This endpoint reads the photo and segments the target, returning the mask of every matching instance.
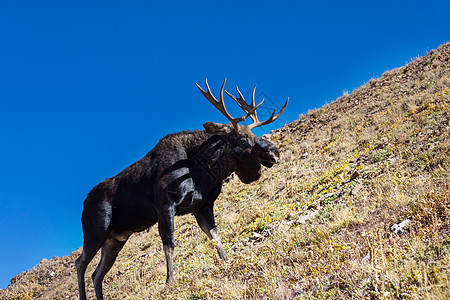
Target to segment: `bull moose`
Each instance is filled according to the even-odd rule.
[[[85,200],[81,219],[84,238],[82,253],[75,262],[77,273],[80,299],[86,299],[85,280],[86,268],[101,247],[101,259],[92,276],[96,298],[103,299],[102,284],[104,277],[113,265],[118,254],[132,233],[144,230],[157,223],[160,236],[162,240],[167,269],[167,283],[173,282],[174,216],[193,213],[200,227],[209,238],[216,241],[218,254],[222,260],[229,260],[223,246],[214,220],[213,207],[214,203],[221,191],[223,181],[234,172],[242,182],[247,184],[259,179],[261,175],[261,165],[269,168],[280,161],[279,149],[272,143],[253,134],[252,129],[272,122],[279,118],[287,106],[289,97],[279,112],[275,115],[276,109],[266,121],[258,121],[256,110],[262,103],[255,105],[255,85],[250,106],[236,86],[239,98],[225,91],[246,113],[238,118],[231,117],[226,108],[223,99],[225,79],[220,90],[220,101],[214,97],[206,80],[206,91],[196,84],[203,96],[217,108],[231,123],[227,124],[208,122],[203,124],[204,130],[186,131],[167,135],[143,158],[126,168],[116,176],[106,179],[91,190]],[[253,120],[252,124],[245,126],[237,123],[244,121],[248,116]]]

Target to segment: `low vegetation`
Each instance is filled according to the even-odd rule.
[[[278,145],[282,154],[282,162],[270,169],[265,169],[262,177],[256,184],[244,185],[236,178],[230,178],[216,204],[217,221],[230,262],[220,261],[214,246],[199,229],[193,216],[177,217],[175,228],[176,243],[174,263],[175,283],[165,286],[165,259],[156,227],[131,237],[105,280],[104,290],[106,298],[117,299],[419,299],[450,299],[450,293],[450,72],[450,44],[446,44],[403,67],[387,72],[356,90],[321,108],[300,116],[298,120],[265,136]],[[16,277],[8,288],[0,292],[0,299],[76,299],[78,294],[74,261],[81,249],[67,257],[45,260],[33,269]],[[403,232],[393,233],[391,226],[407,219],[411,221]],[[87,280],[88,297],[94,298],[92,281]],[[92,273],[98,259],[88,267],[88,274]]]

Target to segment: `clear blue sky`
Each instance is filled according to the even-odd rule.
[[[281,105],[289,95],[291,100],[283,116],[266,130],[274,129],[297,119],[300,114],[334,100],[346,90],[351,91],[387,70],[399,67],[450,40],[450,26],[448,22],[449,1],[212,1],[36,1],[0,0],[0,288],[5,288],[12,277],[36,265],[43,258],[67,255],[83,244],[80,219],[83,201],[89,190],[104,179],[113,176],[144,155],[167,133],[198,129],[207,121],[226,122],[225,118],[201,96],[194,84],[207,78],[216,95],[223,80],[228,77],[227,87],[232,92],[237,83],[248,100],[254,84],[272,100],[267,102],[272,106]],[[228,100],[230,111],[236,116],[242,112]]]

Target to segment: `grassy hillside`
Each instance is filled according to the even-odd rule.
[[[220,260],[213,245],[199,229],[193,216],[176,218],[175,284],[165,286],[165,265],[161,242],[156,228],[132,236],[105,280],[105,296],[111,299],[318,299],[327,298],[344,299],[357,298],[392,299],[450,299],[450,112],[450,42],[401,68],[387,72],[354,91],[321,108],[300,116],[298,120],[265,136],[278,145],[282,154],[282,163],[264,171],[262,179],[252,185],[244,185],[235,177],[228,182],[216,204],[217,221],[230,261],[225,263]],[[33,269],[15,278],[14,283],[0,293],[0,299],[76,299],[78,291],[73,261],[81,253],[79,249],[67,257],[45,260]],[[402,234],[394,233],[390,228],[404,220],[411,220]],[[88,297],[94,297],[91,279],[88,279]],[[97,262],[97,257],[86,273],[91,274]]]

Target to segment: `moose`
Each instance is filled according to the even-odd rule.
[[[144,157],[126,168],[116,176],[106,179],[91,190],[85,200],[81,219],[84,239],[82,253],[75,262],[78,278],[79,296],[81,300],[86,299],[85,278],[86,268],[101,247],[101,260],[92,275],[96,298],[103,299],[102,283],[105,276],[112,266],[117,256],[132,233],[142,231],[157,223],[166,260],[167,274],[166,283],[171,283],[174,279],[173,271],[174,235],[174,216],[191,213],[194,215],[200,228],[204,231],[209,239],[215,240],[219,257],[224,261],[228,260],[215,223],[213,209],[214,203],[221,191],[223,181],[234,172],[242,182],[247,184],[258,180],[261,175],[261,165],[269,168],[280,161],[279,150],[274,144],[253,134],[252,129],[273,122],[281,116],[287,106],[289,98],[277,114],[275,109],[267,120],[259,122],[256,111],[264,101],[255,106],[255,94],[256,84],[253,90],[251,104],[247,103],[236,85],[239,98],[225,91],[244,111],[245,115],[238,118],[231,117],[224,104],[223,95],[226,78],[220,90],[220,101],[214,97],[206,80],[206,92],[196,83],[203,96],[217,108],[231,123],[227,124],[208,122],[203,124],[204,130],[186,131],[167,135]],[[249,116],[254,123],[246,126],[237,123],[244,121]]]

